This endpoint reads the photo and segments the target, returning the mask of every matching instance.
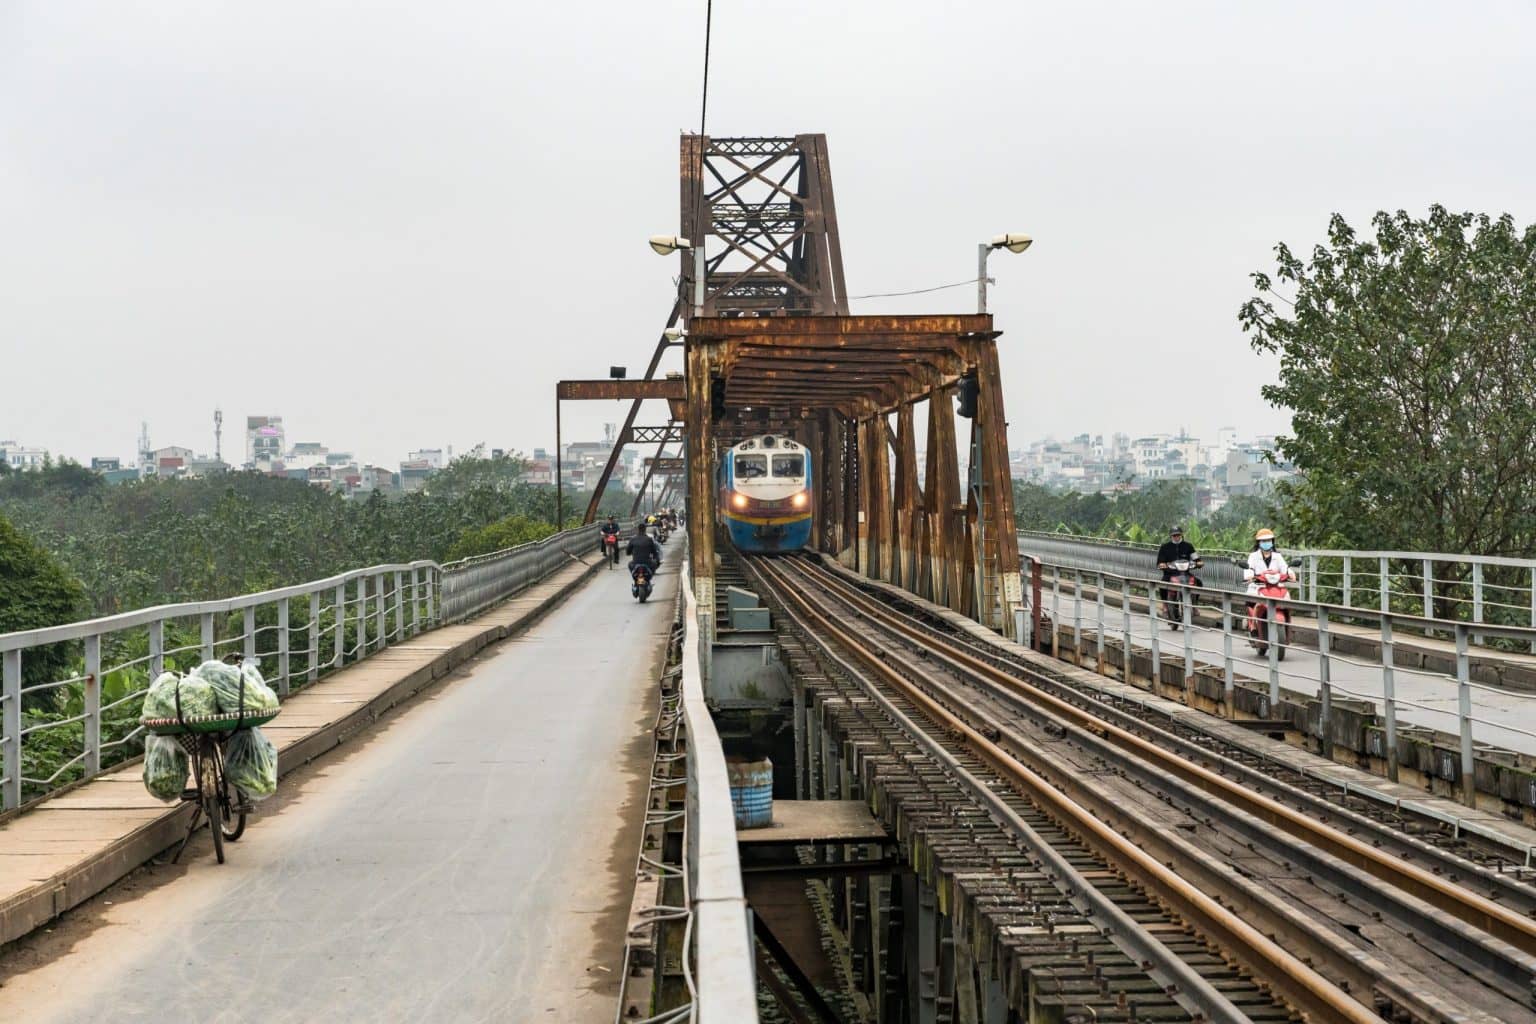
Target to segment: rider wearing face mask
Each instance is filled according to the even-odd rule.
[[[1275,533],[1266,527],[1255,534],[1255,546],[1249,557],[1244,573],[1244,578],[1248,583],[1247,592],[1249,596],[1257,596],[1259,589],[1257,575],[1272,569],[1280,571],[1283,579],[1295,581],[1297,577],[1275,545]]]

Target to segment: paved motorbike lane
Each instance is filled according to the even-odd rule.
[[[107,891],[98,901],[100,924],[50,963],[8,978],[0,991],[0,1018],[39,1022],[180,1020],[306,1022],[322,1019],[445,1021],[611,1021],[649,760],[653,687],[671,620],[677,558],[669,551],[650,604],[639,605],[630,597],[627,573],[603,569],[528,633],[502,644],[343,754],[321,762],[278,798],[278,810],[258,815],[223,867],[214,864],[206,846],[185,875],[133,898]]]

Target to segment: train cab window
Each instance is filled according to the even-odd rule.
[[[738,454],[735,459],[735,474],[738,479],[752,479],[766,476],[768,472],[767,456],[763,455],[748,455]]]
[[[800,455],[790,455],[786,454],[773,456],[773,477],[786,478],[800,477],[804,475],[804,458]]]

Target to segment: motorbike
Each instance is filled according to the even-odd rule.
[[[669,530],[664,522],[658,522],[654,531],[654,535],[658,543],[665,543],[669,536]]]
[[[608,562],[610,570],[618,564],[619,560],[618,534],[608,534],[603,536],[603,550],[604,558]]]
[[[1189,610],[1192,616],[1194,597],[1193,593],[1187,590],[1180,590],[1169,587],[1164,589],[1163,609],[1165,618],[1174,630],[1179,630],[1185,619],[1184,605],[1187,600],[1191,606]],[[1174,584],[1182,584],[1188,587],[1203,587],[1203,582],[1193,572],[1202,566],[1203,562],[1199,558],[1187,559],[1180,558],[1167,563],[1173,574],[1167,582]]]
[[[652,592],[652,580],[654,573],[654,567],[646,563],[637,563],[631,568],[632,582],[632,594],[639,603],[645,603]]]
[[[1255,581],[1258,586],[1258,598],[1251,607],[1248,623],[1250,636],[1249,641],[1259,656],[1265,656],[1269,649],[1269,634],[1268,611],[1271,600],[1280,601],[1288,598],[1289,573],[1278,569],[1269,569],[1255,575]],[[1283,661],[1290,642],[1289,628],[1291,616],[1287,608],[1275,605],[1274,639],[1277,659]]]

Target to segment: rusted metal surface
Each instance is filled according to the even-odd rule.
[[[653,427],[655,426],[633,427],[621,435],[626,443],[647,444],[651,443],[660,444],[676,444],[682,442],[683,436],[681,428],[676,424],[669,424],[665,426]]]
[[[683,398],[685,394],[683,381],[674,379],[642,380],[591,379],[587,380],[565,380],[557,382],[557,400],[565,400],[664,399]]]

